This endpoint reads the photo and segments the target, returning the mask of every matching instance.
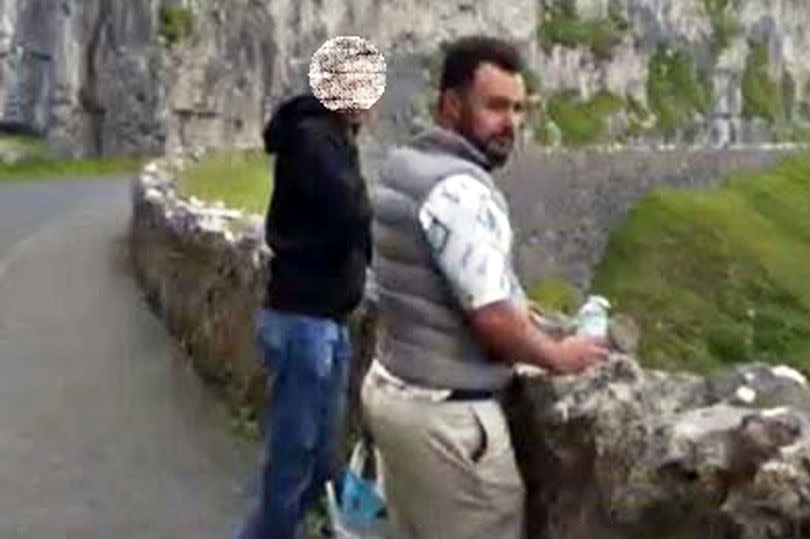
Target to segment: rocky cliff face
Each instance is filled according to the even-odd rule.
[[[542,0],[537,69],[545,92],[551,95],[549,115],[554,124],[577,143],[577,126],[569,108],[590,101],[592,111],[605,118],[607,134],[629,139],[641,136],[720,146],[729,143],[803,139],[807,121],[809,64],[800,57],[810,44],[810,6],[802,0]],[[599,95],[616,98],[596,107],[592,98]]]
[[[538,139],[545,144],[582,144],[613,140],[667,140],[713,145],[803,138],[810,129],[810,63],[802,62],[801,51],[810,48],[810,9],[803,0],[521,0],[504,3],[493,0],[390,0],[0,0],[0,112],[4,121],[45,132],[52,144],[68,154],[162,152],[190,146],[257,145],[261,124],[280,97],[305,86],[310,55],[328,36],[357,34],[371,39],[389,58],[389,83],[382,107],[383,113],[375,138],[390,141],[404,137],[417,119],[427,118],[428,68],[441,42],[466,33],[484,32],[513,39],[524,51],[547,104],[532,120]]]
[[[393,77],[404,79],[403,84],[391,84],[386,97],[386,110],[409,111],[414,95],[422,95],[426,87],[425,60],[440,40],[474,31],[489,31],[513,38],[528,48],[533,38],[536,7],[531,0],[512,1],[506,9],[493,0],[472,3],[460,0],[438,4],[424,0],[359,0],[347,3],[341,0],[187,0],[0,0],[0,103],[4,122],[24,125],[45,133],[54,145],[71,154],[162,152],[190,146],[257,145],[261,125],[279,97],[306,86],[309,57],[326,38],[338,35],[360,35],[370,38],[388,57]]]

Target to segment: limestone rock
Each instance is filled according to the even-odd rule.
[[[580,376],[523,378],[510,398],[510,414],[520,462],[531,494],[532,538],[640,538],[653,536],[758,538],[765,537],[791,537],[792,531],[810,525],[810,469],[804,464],[810,451],[810,424],[806,409],[808,389],[792,378],[765,373],[766,367],[747,366],[733,374],[749,380],[752,390],[769,395],[768,403],[738,403],[735,383],[722,376],[723,382],[685,374],[674,374],[643,370],[628,356],[616,356],[611,363]],[[782,384],[795,390],[795,396],[781,398],[773,384]]]

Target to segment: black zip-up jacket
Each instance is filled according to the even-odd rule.
[[[314,96],[306,94],[294,98],[279,107],[264,131],[265,151],[275,155],[273,196],[266,220],[266,240],[274,254],[270,263],[271,274],[265,303],[268,308],[300,314],[343,320],[361,301],[365,285],[366,270],[371,258],[371,242],[370,237],[371,207],[365,183],[360,170],[354,131],[335,113],[324,107]]]

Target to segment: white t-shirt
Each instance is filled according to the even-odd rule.
[[[464,308],[473,310],[492,303],[512,298],[526,298],[515,276],[511,258],[513,234],[506,210],[498,202],[495,193],[479,181],[467,174],[455,174],[447,177],[434,187],[420,209],[419,220],[427,239],[433,250],[434,258],[450,284],[458,300]]]

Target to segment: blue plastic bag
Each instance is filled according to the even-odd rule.
[[[342,489],[340,503],[340,510],[348,522],[355,524],[364,524],[372,522],[384,514],[385,510],[385,503],[377,488],[375,482],[360,477],[350,470],[343,473],[342,484]]]
[[[357,539],[383,539],[388,536],[387,531],[388,525],[384,498],[376,453],[367,441],[360,441],[355,446],[348,466],[342,476],[339,500],[330,481],[327,485],[327,492],[332,523],[338,538]]]

